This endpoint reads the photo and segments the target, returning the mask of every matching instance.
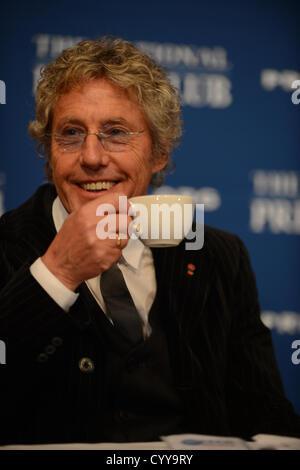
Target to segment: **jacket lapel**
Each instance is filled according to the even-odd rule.
[[[156,248],[152,249],[157,281],[157,295],[165,300],[165,307],[171,315],[174,321],[174,315],[184,328],[188,328],[190,322],[194,323],[194,316],[199,316],[205,307],[214,274],[214,259],[210,252],[205,248],[198,251],[186,251],[182,242],[179,247],[173,248]],[[194,269],[189,269],[190,264]]]
[[[152,250],[157,278],[157,300],[159,307],[159,312],[161,316],[169,345],[170,359],[176,387],[180,393],[187,394],[191,392],[195,378],[194,356],[191,347],[192,343],[191,338],[195,335],[205,309],[210,290],[213,282],[214,270],[214,260],[210,252],[205,248],[198,251],[186,251],[182,242],[177,248],[157,248]],[[188,264],[194,266],[194,274],[190,276]],[[198,365],[197,374],[201,369],[201,364]]]

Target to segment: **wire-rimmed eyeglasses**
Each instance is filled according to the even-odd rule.
[[[87,132],[80,129],[71,128],[61,132],[57,132],[53,134],[55,140],[58,145],[65,152],[71,153],[80,150],[88,135],[96,135],[101,143],[104,149],[111,152],[122,152],[131,140],[132,136],[141,134],[146,130],[144,129],[137,131],[130,131],[114,128],[105,131],[91,132]]]

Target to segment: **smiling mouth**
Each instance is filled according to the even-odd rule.
[[[97,192],[110,189],[112,187],[118,183],[118,181],[98,181],[100,182],[83,183],[78,185],[81,187],[81,188],[87,191],[92,192]]]

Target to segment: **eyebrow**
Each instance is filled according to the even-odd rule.
[[[74,124],[84,126],[86,127],[84,121],[78,118],[76,118],[72,116],[66,116],[59,120],[58,119],[57,126],[57,127],[61,127],[66,124],[68,123],[70,124]],[[109,125],[120,124],[122,124],[128,126],[130,125],[128,121],[124,118],[120,116],[121,117],[109,118],[108,120],[104,121],[100,124],[100,128],[103,128]]]

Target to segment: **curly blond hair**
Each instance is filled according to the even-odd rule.
[[[182,130],[180,95],[170,82],[163,68],[158,65],[152,58],[138,49],[131,43],[122,39],[109,36],[104,36],[97,40],[86,40],[68,49],[64,50],[58,58],[43,68],[36,95],[36,119],[29,124],[29,132],[32,138],[36,141],[38,154],[46,159],[45,173],[49,181],[53,180],[49,163],[51,156],[51,131],[53,112],[55,106],[60,96],[69,91],[74,87],[92,79],[103,77],[120,87],[129,91],[143,111],[152,137],[152,154],[154,159],[160,159],[168,157],[164,170],[154,175],[151,181],[151,186],[160,186],[164,180],[165,174],[171,170],[173,164],[171,154],[180,141]]]

